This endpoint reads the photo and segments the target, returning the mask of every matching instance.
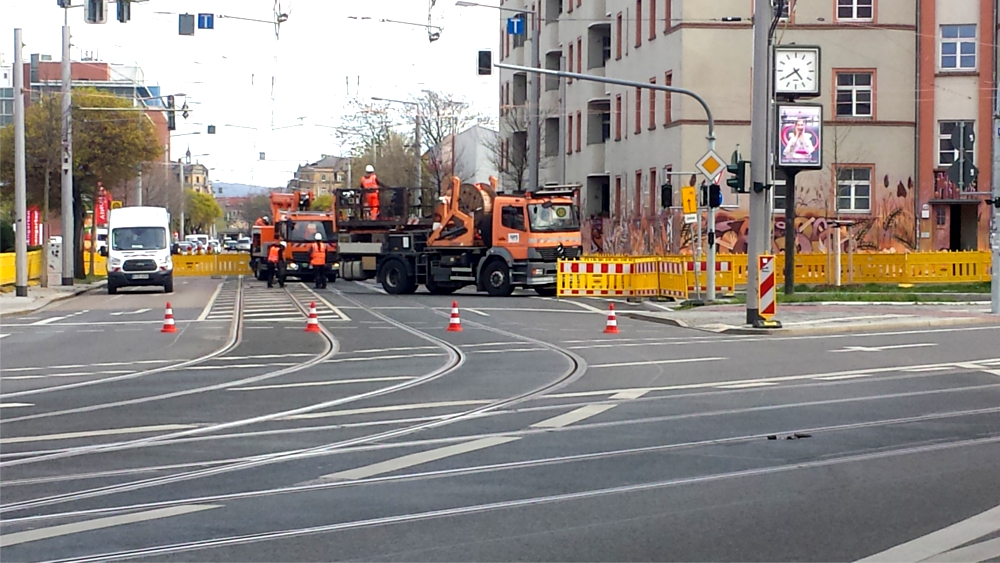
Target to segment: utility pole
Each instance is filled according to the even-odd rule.
[[[798,169],[792,168],[785,168],[786,179],[785,196],[785,242],[784,291],[786,295],[794,295],[795,275],[796,239],[796,208],[795,204],[796,190],[795,186]]]
[[[14,29],[15,50],[14,55],[14,75],[13,80],[14,86],[15,160],[15,225],[16,229],[15,238],[15,283],[16,297],[26,297],[28,284],[26,198],[25,124],[24,113],[24,71],[22,51],[22,31],[19,27]]]
[[[991,312],[996,315],[1000,315],[1000,145],[998,137],[992,137],[993,155],[992,173],[991,177],[993,202],[992,219],[990,242],[992,254],[991,304]],[[997,73],[995,70],[993,87],[994,105],[993,127],[991,133],[991,137],[994,131],[1000,132],[1000,96],[997,89]],[[999,31],[998,24],[998,14],[995,6],[993,28]],[[994,39],[1000,39],[1000,32],[994,32]]]
[[[759,256],[767,251],[767,239],[768,227],[766,182],[770,148],[768,144],[768,108],[770,103],[769,74],[770,32],[772,9],[771,0],[755,0],[753,23],[753,69],[751,135],[751,172],[752,188],[749,200],[750,218],[747,279],[746,322],[752,324],[760,319],[759,308],[758,265]]]
[[[421,120],[421,109],[419,105],[416,105],[415,128],[415,139],[414,143],[415,163],[415,179],[414,188],[420,188],[422,183],[422,177],[421,170],[422,166],[421,149]]]
[[[61,196],[62,231],[62,286],[70,286],[74,285],[75,251],[75,233],[73,185],[73,147],[71,103],[71,84],[72,78],[70,48],[71,36],[68,24],[68,7],[64,11],[64,24],[62,31],[61,89],[62,135],[62,173]]]
[[[143,183],[142,185],[143,177],[142,170],[142,166],[140,163],[137,180],[136,199],[136,206],[143,206]]]
[[[542,76],[535,74],[529,74],[529,105],[528,110],[529,114],[528,149],[529,168],[528,191],[533,192],[539,188],[540,149],[539,144],[540,133],[539,128],[539,112],[541,91],[540,86]],[[541,69],[540,56],[540,23],[537,16],[538,12],[531,11],[532,33],[531,46],[532,68]]]

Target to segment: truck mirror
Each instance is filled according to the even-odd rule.
[[[98,254],[102,256],[103,257],[107,257],[108,255],[108,251],[107,247],[102,247],[98,249]]]

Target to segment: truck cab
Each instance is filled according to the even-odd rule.
[[[152,207],[125,207],[111,210],[108,229],[109,244],[101,253],[107,260],[107,292],[114,295],[120,287],[133,286],[162,286],[166,293],[173,293],[173,267],[169,245],[170,217],[166,208]]]

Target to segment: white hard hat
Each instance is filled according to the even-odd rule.
[[[314,240],[320,241],[323,239],[323,235],[322,234],[317,232],[314,237],[316,239]]]
[[[263,219],[265,221],[269,221],[269,217],[268,216],[264,216]]]
[[[281,247],[283,247],[287,246],[287,245],[286,241],[283,240],[279,243]]]
[[[371,165],[367,165],[366,168],[366,173],[374,173],[375,171],[374,167]]]

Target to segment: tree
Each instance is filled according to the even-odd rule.
[[[500,173],[501,186],[515,190],[523,190],[526,179],[529,164],[527,156],[527,137],[528,123],[526,107],[521,106],[502,108],[500,116],[500,135],[486,145],[489,155],[490,161]]]
[[[401,124],[401,116],[391,105],[382,105],[366,104],[356,100],[350,100],[348,109],[337,130],[339,135],[354,155],[373,154],[380,148],[388,146],[394,129]]]
[[[218,218],[222,217],[223,213],[215,198],[208,194],[197,192],[191,189],[186,189],[185,192],[187,215],[187,226],[191,231],[204,232],[208,231]]]
[[[316,211],[330,211],[333,205],[333,196],[329,194],[324,194],[315,198],[311,203],[310,209]]]
[[[387,185],[401,187],[412,186],[414,175],[414,160],[413,149],[407,138],[403,135],[394,131],[389,131],[384,145],[374,147],[351,157],[353,170],[363,171],[368,164],[373,165],[380,180]],[[359,172],[355,177],[359,178],[363,172]],[[355,180],[357,188],[359,180]]]
[[[458,133],[475,123],[478,117],[470,108],[468,103],[450,94],[425,90],[422,97],[418,97],[413,100],[416,105],[407,105],[407,113],[410,123],[414,123],[419,111],[421,122],[422,151],[427,148],[425,167],[430,184],[439,193],[442,186],[447,185],[454,172],[452,163],[458,155],[450,155],[445,145],[450,136]]]
[[[116,186],[134,177],[140,163],[155,160],[162,152],[162,148],[158,143],[153,125],[138,111],[90,111],[86,108],[110,108],[133,109],[133,103],[130,99],[112,95],[89,88],[73,89],[73,150],[74,154],[73,221],[78,254],[83,250],[82,232],[86,208],[92,207],[98,180],[107,186]],[[55,111],[56,98],[51,95],[46,103],[34,103],[25,110],[26,163],[31,172],[33,201],[40,201],[39,193],[45,190],[45,173],[54,171],[51,154],[61,155],[51,152],[53,147],[61,148],[61,111]],[[13,143],[0,143],[0,174],[5,175],[13,170]],[[84,277],[84,260],[75,260],[75,277]],[[4,130],[4,137],[12,139],[13,124]],[[31,158],[27,157],[28,146],[33,147]]]
[[[253,224],[259,218],[266,216],[270,216],[271,212],[271,204],[269,196],[265,195],[257,195],[248,198],[242,203],[241,213],[244,220],[248,223]]]

